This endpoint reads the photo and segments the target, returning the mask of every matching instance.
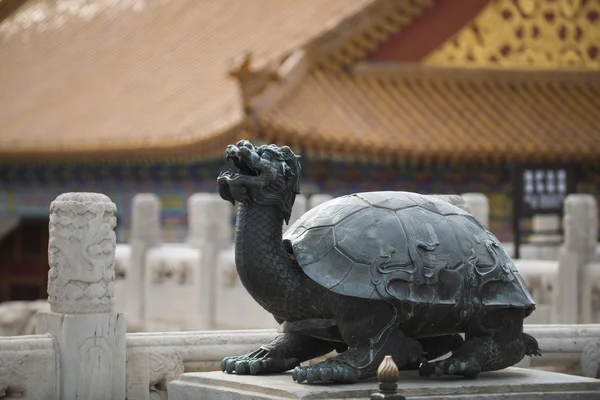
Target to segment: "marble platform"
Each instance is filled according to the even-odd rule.
[[[476,379],[470,380],[449,377],[441,379],[420,379],[415,372],[402,372],[398,386],[399,392],[409,400],[539,400],[600,400],[600,380],[530,369],[511,368],[501,371],[482,374]],[[170,382],[168,390],[169,400],[272,400],[295,399],[341,399],[368,400],[371,394],[377,390],[377,381],[372,381],[349,385],[307,385],[293,382],[290,373],[276,375],[260,376],[244,376],[228,375],[220,372],[185,373],[177,380]]]

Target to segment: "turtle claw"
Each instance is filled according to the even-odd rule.
[[[245,360],[235,361],[235,370],[236,374],[241,375],[248,375],[250,372],[249,361]]]
[[[256,375],[263,371],[267,369],[264,361],[260,360],[256,360],[249,363],[250,373],[252,375]]]
[[[312,384],[316,381],[319,380],[319,376],[316,370],[309,369],[306,374],[306,381],[308,384]]]
[[[292,372],[292,378],[293,380],[299,382],[297,383],[301,383],[306,379],[307,375],[307,371],[302,367],[296,367]]]
[[[532,352],[530,356],[540,356],[541,358],[542,354],[541,349],[537,349]]]
[[[224,359],[221,364],[221,370],[226,373],[230,374],[234,373],[237,360],[243,358],[238,356],[237,356],[235,357],[229,357]]]
[[[353,383],[359,380],[360,374],[358,369],[342,361],[331,359],[316,364],[311,366],[303,367],[297,366],[292,372],[292,379],[299,383],[305,382],[308,384],[332,382],[339,383]]]
[[[246,375],[252,375],[283,372],[288,370],[299,364],[298,359],[292,358],[280,358],[274,357],[268,350],[260,349],[243,356],[238,356],[228,357],[223,360],[221,364],[221,370],[229,374]]]
[[[334,373],[332,368],[323,368],[321,372],[321,377],[323,380],[324,381],[329,381],[334,378]]]
[[[521,337],[525,346],[525,354],[531,357],[536,356],[542,356],[542,353],[540,348],[539,348],[537,340],[530,335],[526,334],[527,333],[522,333]]]

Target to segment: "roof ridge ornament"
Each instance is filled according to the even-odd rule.
[[[234,67],[229,69],[228,75],[237,80],[242,100],[243,110],[246,117],[250,117],[254,114],[254,110],[252,106],[252,100],[257,96],[263,93],[271,83],[277,82],[281,82],[282,78],[277,68],[272,63],[261,60],[256,61],[252,52],[247,51],[242,58],[234,61]]]

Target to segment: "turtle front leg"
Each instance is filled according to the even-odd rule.
[[[406,365],[423,361],[423,349],[420,343],[415,339],[404,336],[399,327],[399,322],[392,305],[381,303],[367,307],[363,307],[360,314],[352,307],[346,308],[351,315],[343,316],[338,322],[341,336],[349,347],[342,354],[310,366],[295,368],[292,373],[292,378],[300,384],[305,381],[309,384],[320,382],[350,383],[375,376],[378,368],[386,355],[391,355],[397,365],[401,368]]]
[[[299,334],[289,333],[285,333],[278,336],[269,343],[243,356],[237,356],[227,357],[222,361],[221,366],[222,371],[230,374],[234,373],[239,375],[275,373],[280,373],[291,369],[303,362],[316,357],[329,353],[335,349],[336,343],[326,341]]]

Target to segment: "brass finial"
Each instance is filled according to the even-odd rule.
[[[371,400],[406,400],[406,398],[398,393],[397,388],[397,383],[399,379],[399,371],[397,366],[390,355],[384,356],[384,358],[377,371],[377,375],[379,382],[379,392],[371,394]]]
[[[379,367],[377,371],[377,375],[379,382],[386,383],[396,383],[399,378],[399,371],[391,356],[387,355],[382,362]]]

